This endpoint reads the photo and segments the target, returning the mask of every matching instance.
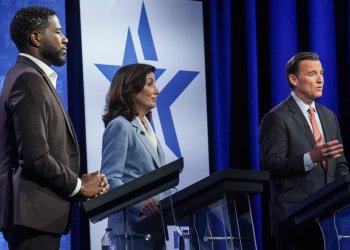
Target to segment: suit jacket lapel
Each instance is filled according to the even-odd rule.
[[[150,153],[158,168],[162,166],[160,157],[159,157],[158,153],[151,144],[151,142],[146,137],[144,133],[140,127],[138,121],[135,119],[134,118],[131,122],[132,126],[136,129],[136,133],[149,153]]]
[[[74,133],[72,125],[65,109],[60,99],[57,95],[56,91],[50,80],[39,66],[29,59],[25,58],[27,57],[19,56],[18,61],[19,62],[23,62],[33,67],[41,73],[39,74],[42,74],[47,84],[55,98],[61,110],[64,117],[71,136],[74,142],[77,143],[77,141],[75,133]]]
[[[324,139],[325,143],[326,142],[328,141],[327,134],[328,129],[327,129],[329,126],[330,125],[326,123],[327,119],[325,119],[324,114],[325,116],[324,112],[323,112],[321,107],[316,102],[315,104],[316,110],[320,120],[322,128]]]
[[[316,110],[320,120],[322,128],[324,138],[324,142],[328,142],[329,140],[327,135],[327,131],[329,131],[330,123],[329,125],[326,118],[325,120],[325,114],[323,111],[322,107],[316,103],[315,104]],[[327,161],[327,165],[326,169],[327,173],[329,170],[333,165],[336,166],[336,160],[334,159],[328,159]]]
[[[314,136],[313,137],[312,131],[310,127],[298,105],[295,101],[292,96],[289,96],[288,100],[287,98],[287,103],[295,120],[307,138],[311,145],[312,147],[315,143]]]
[[[51,90],[51,91],[55,97],[60,108],[62,112],[66,122],[68,128],[71,136],[72,136],[72,138],[76,143],[76,137],[74,132],[72,126],[70,119],[60,99],[57,94],[57,93],[49,79],[45,74],[44,76],[48,85]]]
[[[157,146],[158,152],[158,154],[160,161],[162,167],[165,163],[165,154],[160,142],[159,141],[157,137],[157,142],[158,148]]]

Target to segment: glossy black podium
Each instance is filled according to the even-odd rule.
[[[286,214],[286,220],[292,220],[297,225],[301,226],[305,223],[308,223],[313,220],[317,222],[321,229],[323,236],[325,250],[343,250],[350,249],[350,175],[344,175],[337,178],[336,180],[310,195],[301,201],[295,206],[290,209]]]
[[[268,182],[269,178],[268,172],[264,171],[260,171],[232,169],[224,169],[213,174],[161,201],[161,216],[155,216],[142,220],[135,225],[135,231],[153,237],[164,237],[168,240],[172,236],[176,238],[176,234],[186,234],[188,239],[187,246],[183,249],[233,249],[248,250],[257,249],[251,206],[251,198],[256,194],[263,192],[264,184]],[[167,231],[167,226],[174,226],[178,228],[179,233]],[[159,230],[159,226],[163,226],[163,230]]]
[[[179,184],[179,175],[183,167],[183,158],[180,158],[164,166],[133,180],[117,188],[111,190],[104,194],[84,202],[83,207],[87,215],[92,223],[95,223],[104,219],[109,215],[147,199]]]

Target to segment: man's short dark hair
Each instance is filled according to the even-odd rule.
[[[287,78],[290,88],[294,89],[292,88],[294,87],[289,80],[289,76],[290,74],[297,75],[299,72],[299,66],[301,61],[306,60],[315,60],[313,61],[319,60],[319,56],[316,53],[312,52],[299,52],[290,59],[286,65],[286,74]]]
[[[48,18],[51,16],[56,15],[55,11],[51,9],[45,7],[37,6],[29,6],[31,7],[26,7],[19,10],[15,15],[12,20],[10,28],[10,32],[11,38],[20,52],[24,50],[28,44],[30,35],[33,31],[40,31],[44,29],[48,26]]]

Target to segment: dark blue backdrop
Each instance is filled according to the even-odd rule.
[[[256,0],[234,1],[228,0],[204,1],[206,42],[208,97],[211,156],[211,172],[223,168],[260,169],[259,161],[258,128],[260,120],[265,113],[288,96],[290,92],[285,75],[285,65],[289,58],[294,54],[300,51],[313,51],[319,53],[325,72],[325,81],[324,96],[318,100],[329,107],[337,113],[341,126],[346,156],[349,160],[349,150],[350,146],[349,127],[350,118],[348,110],[350,106],[349,59],[349,25],[350,1],[322,0]],[[268,250],[275,249],[269,233],[268,202],[268,192],[255,200],[254,215],[259,248]]]

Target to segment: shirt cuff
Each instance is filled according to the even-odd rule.
[[[74,190],[69,196],[69,197],[73,197],[75,195],[80,191],[81,187],[81,183],[82,183],[79,177],[77,183],[77,184]]]
[[[304,167],[306,172],[310,171],[310,170],[316,166],[316,163],[312,163],[314,162],[312,161],[310,156],[310,152],[306,153],[304,155]]]

